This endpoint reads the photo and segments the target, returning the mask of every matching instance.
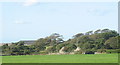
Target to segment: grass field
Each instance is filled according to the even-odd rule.
[[[81,55],[28,55],[24,56],[26,55],[22,56],[3,56],[2,58],[2,62],[5,63],[118,63],[118,54],[95,54],[97,55],[89,54],[87,55],[85,54]]]

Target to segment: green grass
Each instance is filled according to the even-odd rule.
[[[83,54],[81,55],[31,55],[17,56],[3,56],[2,58],[2,62],[5,63],[118,63],[118,54],[95,54],[97,55],[91,54],[89,54],[85,55],[87,54]]]

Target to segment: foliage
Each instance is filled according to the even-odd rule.
[[[107,53],[120,53],[120,49],[109,49],[111,50],[106,50]]]
[[[73,36],[73,38],[65,41],[63,40],[63,36],[57,33],[54,33],[49,36],[46,36],[48,37],[38,39],[33,45],[28,46],[24,45],[25,43],[21,41],[17,42],[18,43],[13,43],[13,44],[9,46],[8,44],[3,45],[2,48],[3,55],[25,55],[40,54],[56,53],[58,53],[61,48],[63,47],[65,48],[64,51],[67,52],[74,52],[74,50],[78,47],[82,48],[81,49],[81,51],[85,51],[87,53],[92,53],[97,51],[104,52],[102,51],[106,52],[106,50],[113,49],[118,49],[120,48],[120,44],[118,44],[120,41],[117,39],[120,39],[120,37],[118,33],[116,31],[107,29],[102,29],[104,30],[99,29],[95,31],[89,31],[85,33],[79,33]],[[108,50],[107,52],[109,52]]]
[[[105,45],[107,49],[118,49],[118,37],[113,37],[109,39],[105,42]]]

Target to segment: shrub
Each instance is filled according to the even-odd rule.
[[[48,52],[46,51],[40,51],[39,53],[43,55],[48,54]]]
[[[82,54],[82,51],[75,51],[77,52],[73,52],[76,54]]]
[[[116,49],[112,50],[113,49],[109,50],[106,50],[107,53],[120,53],[120,49]]]
[[[104,49],[100,49],[98,50],[96,51],[98,52],[102,52],[100,53],[105,52],[107,51]]]

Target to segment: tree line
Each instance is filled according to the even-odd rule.
[[[83,52],[100,52],[115,53],[113,52],[118,53],[120,48],[119,42],[120,38],[119,34],[116,32],[118,31],[106,29],[99,29],[95,31],[89,31],[85,33],[79,33],[75,35],[70,39],[69,39],[66,41],[63,40],[63,36],[57,33],[54,33],[49,36],[46,36],[48,37],[38,39],[34,44],[33,42],[33,45],[26,46],[23,41],[18,41],[20,42],[12,43],[9,47],[8,44],[6,44],[2,46],[1,45],[3,55],[30,55],[35,54],[33,55],[42,54],[57,53],[58,53],[61,48],[64,47],[64,50],[62,51],[69,53],[74,52],[75,49],[79,47],[82,50],[80,50],[74,53],[79,54],[81,54]]]

